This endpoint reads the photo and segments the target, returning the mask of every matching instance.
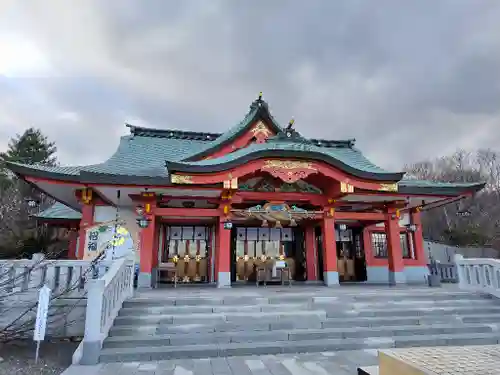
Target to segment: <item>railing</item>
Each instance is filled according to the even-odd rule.
[[[111,261],[102,261],[91,271],[91,261],[75,260],[44,260],[43,255],[39,254],[35,254],[31,260],[26,259],[20,260],[0,260],[0,290],[6,295],[13,293],[32,291],[37,291],[41,286],[46,285],[55,293],[63,293],[68,290],[72,295],[77,294],[82,294],[85,290],[86,283],[90,279],[105,275],[111,265]]]
[[[460,255],[455,255],[455,262],[457,266],[459,281],[459,285],[460,289],[475,291],[486,293],[500,298],[500,260],[484,258],[464,258]]]
[[[122,258],[114,261],[106,274],[98,279],[90,280],[88,284],[88,289],[84,339],[81,345],[78,349],[73,358],[73,363],[77,362],[83,365],[97,364],[104,339],[106,338],[111,327],[124,301],[133,295],[134,269],[134,263],[133,259]]]
[[[451,264],[439,263],[438,266],[438,270],[441,280],[441,282],[446,283],[457,283],[458,281],[458,277],[457,272],[456,265],[452,263]]]

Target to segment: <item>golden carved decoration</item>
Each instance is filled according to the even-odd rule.
[[[264,136],[268,137],[271,133],[271,132],[265,124],[261,121],[259,121],[251,130],[251,131],[254,135],[261,134],[261,132]]]
[[[392,183],[394,184],[381,184],[379,190],[379,191],[396,192],[398,191],[398,184],[396,183]]]
[[[228,180],[224,180],[223,185],[224,189],[231,189],[235,190],[238,189],[238,178],[232,178]]]
[[[174,184],[193,184],[192,177],[193,176],[172,174],[171,177],[171,182]]]
[[[307,169],[311,170],[316,171],[316,167],[315,169],[310,162],[295,161],[285,160],[266,160],[265,164],[264,169],[276,168],[285,169]]]
[[[92,200],[92,194],[93,192],[91,188],[86,188],[81,190],[81,201],[85,204],[90,204],[90,203]]]
[[[341,182],[340,185],[340,191],[343,193],[353,193],[354,191],[354,186],[346,182]]]
[[[299,180],[303,179],[307,177],[311,174],[317,172],[317,169],[313,167],[312,163],[308,162],[285,160],[266,160],[264,165],[261,169],[266,171],[270,173],[273,177],[279,178],[283,181],[289,183],[293,183]]]

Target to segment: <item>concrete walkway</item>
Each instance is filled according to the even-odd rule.
[[[377,365],[377,350],[364,350],[359,351],[325,352],[321,353],[276,355],[262,356],[220,358],[142,362],[115,363],[101,364],[94,366],[71,366],[61,375],[355,375],[359,366]]]

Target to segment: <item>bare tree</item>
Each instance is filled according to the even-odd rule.
[[[460,149],[450,156],[419,162],[404,168],[411,177],[439,182],[486,182],[486,188],[481,192],[470,198],[428,212],[423,215],[424,234],[428,239],[447,242],[456,245],[496,245],[500,238],[500,156],[497,152],[490,150],[479,150],[473,153]]]

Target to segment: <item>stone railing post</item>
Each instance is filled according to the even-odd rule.
[[[102,334],[101,327],[102,323],[103,305],[105,286],[105,280],[101,279],[96,279],[88,281],[88,288],[85,327],[85,334],[83,342],[81,364],[84,365],[90,365],[98,363],[102,342]]]
[[[464,268],[462,262],[464,258],[463,256],[459,254],[455,254],[454,257],[454,262],[456,266],[457,275],[459,287],[461,289],[465,289],[466,287],[466,280]]]

